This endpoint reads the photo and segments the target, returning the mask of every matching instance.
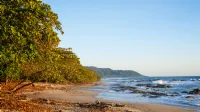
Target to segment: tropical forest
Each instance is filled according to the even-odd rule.
[[[58,47],[60,40],[57,34],[64,34],[64,32],[58,18],[58,15],[52,11],[50,5],[46,4],[41,1],[37,0],[0,0],[0,79],[2,87],[6,87],[7,84],[14,82],[18,82],[9,92],[15,92],[20,89],[24,87],[32,84],[36,82],[64,83],[91,83],[101,79],[94,71],[90,70],[85,67],[81,65],[79,57],[73,52],[71,48],[62,48]]]

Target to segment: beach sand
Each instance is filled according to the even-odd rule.
[[[101,92],[91,90],[87,89],[89,88],[93,85],[76,86],[68,85],[69,86],[63,85],[58,85],[54,86],[50,85],[52,86],[46,88],[46,90],[33,94],[34,93],[29,93],[28,96],[30,98],[35,98],[33,99],[39,98],[43,98],[51,100],[63,101],[72,102],[77,103],[75,102],[86,103],[92,103],[97,101],[109,103],[124,104],[127,106],[123,107],[113,107],[108,112],[112,111],[113,112],[153,112],[197,112],[194,110],[181,108],[170,106],[155,104],[147,104],[135,103],[123,102],[106,100],[100,99],[95,97]],[[72,110],[69,112],[73,112],[73,108]],[[84,112],[83,109],[82,112]],[[49,89],[50,88],[52,89]]]

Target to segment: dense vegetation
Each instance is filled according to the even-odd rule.
[[[132,70],[113,70],[109,68],[99,68],[91,66],[86,67],[91,70],[93,70],[97,72],[100,76],[105,77],[139,77],[144,76],[139,73]]]
[[[53,12],[48,4],[46,4],[39,0],[0,0],[0,63],[0,82],[22,81],[18,84],[29,81],[31,85],[34,82],[40,81],[57,82],[89,83],[96,81],[100,77],[93,71],[89,70],[81,65],[79,59],[70,49],[58,48],[59,40],[58,33],[64,34],[62,29],[61,24],[58,20],[58,15]]]

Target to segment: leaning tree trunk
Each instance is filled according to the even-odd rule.
[[[19,85],[20,85],[27,80],[23,80],[21,81],[17,84],[16,83],[15,87],[12,88],[11,91],[15,91]]]
[[[34,82],[29,82],[31,83],[25,84],[22,86],[14,90],[13,93],[15,93],[21,89],[27,86],[32,85],[33,85]]]

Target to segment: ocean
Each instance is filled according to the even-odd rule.
[[[196,109],[194,110],[200,111],[200,95],[194,94],[189,94],[189,92],[194,90],[195,89],[200,89],[200,76],[187,76],[183,77],[141,77],[137,78],[131,77],[122,78],[124,77],[118,78],[104,78],[101,80],[107,84],[105,85],[101,85],[90,88],[93,90],[97,90],[101,92],[101,93],[96,97],[101,98],[108,100],[123,101],[130,102],[145,103],[156,104],[160,104],[178,107]],[[192,98],[187,98],[187,97],[191,97]],[[162,87],[157,87],[160,86]]]

